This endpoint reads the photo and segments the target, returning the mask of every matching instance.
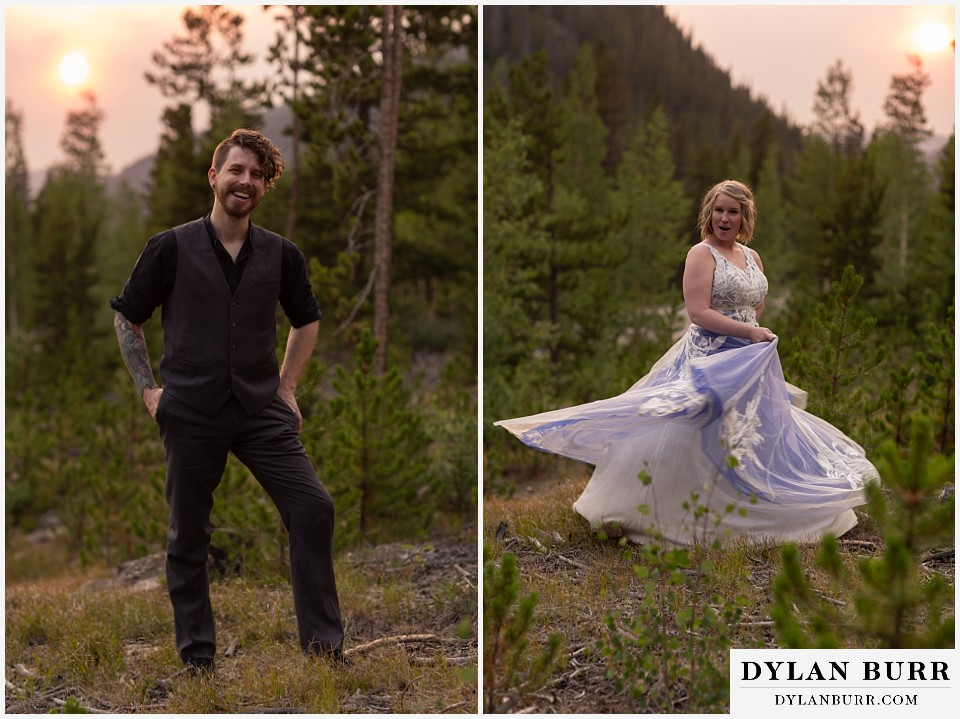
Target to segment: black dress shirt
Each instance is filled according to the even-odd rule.
[[[133,324],[142,325],[150,318],[157,307],[161,306],[165,298],[174,285],[177,265],[177,244],[175,232],[171,229],[160,233],[149,239],[120,295],[110,300],[110,306]],[[305,257],[296,245],[284,238],[282,243],[280,305],[295,329],[320,319],[321,312],[309,281]],[[235,261],[220,242],[207,215],[204,219],[207,232],[231,292],[235,292],[243,275],[247,260],[253,250],[248,238],[242,246]]]

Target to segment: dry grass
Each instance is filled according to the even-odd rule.
[[[115,585],[103,569],[80,573],[58,570],[54,577],[18,580],[8,566],[6,597],[7,713],[43,713],[58,709],[69,698],[92,710],[114,713],[424,713],[476,711],[477,622],[476,549],[471,541],[449,541],[426,545],[382,545],[338,557],[337,574],[351,664],[345,668],[300,653],[290,587],[284,581],[271,585],[236,579],[214,583],[211,594],[218,623],[217,670],[212,678],[194,678],[184,672],[174,649],[171,609],[164,587],[156,585],[139,590]],[[420,639],[387,642],[364,649],[362,645],[378,638],[417,635]],[[7,551],[20,564],[31,551],[14,541]]]
[[[583,519],[570,508],[588,481],[584,474],[538,491],[521,491],[510,499],[491,497],[484,501],[484,539],[494,548],[494,557],[509,551],[516,555],[525,593],[535,590],[540,594],[531,654],[535,654],[551,632],[564,637],[564,661],[543,689],[528,697],[525,710],[538,713],[635,712],[642,708],[623,691],[617,691],[615,678],[606,676],[611,666],[597,652],[597,641],[608,633],[603,618],[612,613],[628,621],[637,614],[644,598],[644,582],[636,578],[633,569],[638,560],[638,547],[598,538]],[[696,547],[692,552],[694,568],[707,558],[714,565],[702,583],[706,590],[723,598],[720,603],[740,593],[745,599],[744,614],[733,638],[734,647],[776,647],[776,635],[769,611],[773,602],[772,583],[780,568],[780,546],[729,542],[721,551]],[[873,556],[882,550],[881,540],[870,518],[859,511],[860,524],[841,539],[844,561],[851,568],[861,556]],[[843,610],[853,612],[851,598],[842,596],[813,562],[817,546],[800,547],[801,561],[814,591]],[[668,611],[681,609],[691,598],[688,591],[670,588],[669,596],[659,597]],[[931,569],[948,575],[952,583],[952,564]],[[727,662],[725,650],[714,657],[719,665]],[[684,711],[682,699],[673,711]],[[726,711],[721,705],[712,711]]]

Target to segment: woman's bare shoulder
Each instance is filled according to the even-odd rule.
[[[694,245],[688,250],[687,257],[687,262],[714,262],[713,255],[709,248],[703,241]]]

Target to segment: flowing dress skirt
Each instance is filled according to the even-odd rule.
[[[656,363],[649,373],[626,392],[611,398],[498,423],[531,447],[595,465],[593,476],[573,508],[594,525],[638,541],[653,535],[684,544],[740,536],[768,541],[816,542],[826,531],[840,535],[857,524],[852,507],[865,503],[864,484],[878,477],[862,448],[830,424],[794,405],[803,393],[785,382],[777,352],[777,341],[756,344],[691,328],[710,345],[707,355],[700,353],[689,332]]]

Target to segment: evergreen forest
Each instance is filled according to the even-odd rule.
[[[841,58],[825,69],[812,102],[816,120],[808,127],[796,127],[745,88],[738,87],[656,7],[486,7],[484,18],[484,236],[483,431],[485,494],[505,493],[539,476],[559,479],[572,469],[563,460],[527,449],[493,422],[620,394],[641,378],[687,327],[680,286],[686,252],[699,238],[695,223],[701,197],[716,182],[729,178],[745,181],[756,192],[758,216],[752,247],[761,255],[770,286],[762,323],[778,335],[785,377],[810,393],[809,410],[834,424],[862,445],[871,457],[886,439],[906,448],[912,423],[924,415],[934,424],[933,453],[952,456],[954,443],[954,137],[929,158],[922,145],[932,136],[924,112],[924,92],[930,82],[918,57],[904,57],[902,71],[890,78],[881,125],[866,129],[850,99],[856,79]]]
[[[907,57],[889,81],[880,124],[867,129],[851,100],[856,79],[841,57],[823,69],[811,102],[816,120],[798,128],[714,65],[656,6],[492,6],[484,9],[483,158],[483,702],[486,713],[729,713],[730,648],[954,647],[954,313],[955,139],[934,144],[923,106],[929,79],[919,58]],[[776,334],[785,379],[809,392],[807,410],[838,427],[862,446],[882,478],[868,490],[854,530],[810,545],[729,539],[680,546],[667,540],[629,543],[616,526],[592,527],[571,508],[589,481],[591,466],[528,448],[495,422],[620,395],[641,378],[689,327],[681,290],[685,256],[700,239],[696,220],[703,193],[725,178],[743,180],[754,190],[758,214],[751,247],[760,254],[769,285],[761,323]],[[691,528],[719,521],[701,501],[700,487],[683,502]]]
[[[336,504],[338,549],[390,541],[424,541],[438,533],[456,537],[476,521],[477,322],[478,18],[472,6],[404,7],[401,12],[382,6],[267,6],[242,11],[272,14],[276,30],[272,47],[252,49],[245,43],[243,15],[223,5],[185,8],[179,32],[151,52],[152,66],[142,79],[166,99],[147,192],[111,180],[100,139],[104,113],[93,93],[67,115],[59,141],[63,159],[33,188],[21,136],[31,120],[14,98],[6,98],[6,536],[52,526],[66,540],[72,560],[109,566],[164,549],[167,521],[160,436],[120,358],[108,300],[118,294],[149,236],[208,213],[213,200],[206,177],[215,145],[237,127],[262,128],[270,108],[285,108],[291,120],[276,143],[286,147],[284,175],[253,214],[253,222],[293,239],[304,253],[323,314],[317,348],[297,393],[304,419],[302,438]],[[287,573],[284,528],[268,496],[233,458],[216,493],[213,543],[227,567],[265,576]],[[156,372],[162,351],[159,312],[144,326]],[[268,75],[249,79],[255,52],[271,62]],[[278,352],[282,353],[289,324],[278,308]]]

